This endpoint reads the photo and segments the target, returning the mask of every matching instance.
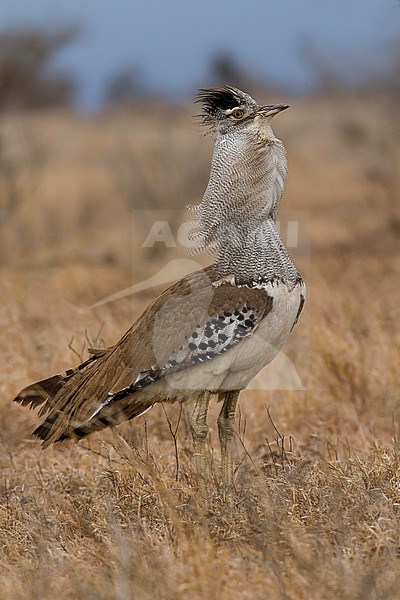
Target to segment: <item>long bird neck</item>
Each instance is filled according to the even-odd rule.
[[[272,280],[277,278],[287,281],[296,282],[299,276],[279,235],[275,225],[286,176],[287,166],[283,144],[278,138],[253,140],[249,143],[248,137],[235,134],[232,138],[227,135],[217,137],[212,163],[210,179],[202,202],[192,209],[196,217],[194,238],[198,241],[198,251],[210,251],[216,258],[215,267],[220,276],[234,275],[238,281]]]

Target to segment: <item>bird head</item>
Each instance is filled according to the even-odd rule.
[[[270,122],[273,116],[288,108],[288,105],[282,104],[259,105],[250,95],[232,86],[225,86],[221,88],[200,89],[195,101],[202,105],[202,119],[204,124],[209,125],[219,133],[223,135],[235,131],[247,131],[254,134],[264,133],[264,137],[268,137],[269,132],[273,135],[270,126]]]

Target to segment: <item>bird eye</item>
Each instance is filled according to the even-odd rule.
[[[242,109],[236,109],[234,110],[233,110],[230,116],[231,116],[235,119],[240,119],[244,117],[245,111]]]

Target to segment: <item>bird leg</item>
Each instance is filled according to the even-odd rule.
[[[207,422],[207,413],[211,395],[210,391],[204,391],[196,401],[194,409],[191,417],[190,424],[194,448],[194,455],[199,487],[202,495],[206,495],[206,471],[205,448],[206,440],[209,428]]]
[[[231,450],[231,444],[235,431],[235,415],[236,407],[240,391],[230,391],[220,394],[220,398],[223,399],[223,404],[218,419],[218,429],[221,449],[222,469],[223,484],[227,493],[230,494],[233,486],[233,464]]]

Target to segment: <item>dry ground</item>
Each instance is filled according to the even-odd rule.
[[[189,113],[153,107],[89,118],[68,114],[9,115],[1,120],[0,171],[0,341],[2,364],[0,383],[0,599],[165,599],[236,598],[335,599],[400,598],[400,568],[399,325],[398,290],[400,279],[399,242],[400,149],[392,112],[396,108],[379,102],[347,99],[339,102],[294,101],[292,109],[276,120],[275,129],[287,144],[290,174],[283,205],[283,220],[299,221],[299,244],[291,250],[308,284],[309,296],[304,313],[284,351],[284,368],[290,384],[294,372],[304,389],[255,389],[242,394],[237,441],[236,495],[232,508],[224,504],[220,488],[215,405],[210,416],[210,498],[206,506],[197,496],[188,429],[189,407],[156,407],[142,419],[88,438],[78,445],[65,443],[43,452],[29,434],[39,417],[10,402],[17,391],[30,381],[73,365],[89,344],[114,343],[157,292],[155,288],[91,310],[92,303],[156,273],[172,260],[186,255],[183,247],[141,247],[153,221],[168,218],[175,241],[184,205],[200,199],[207,180],[212,142],[198,135]]]

